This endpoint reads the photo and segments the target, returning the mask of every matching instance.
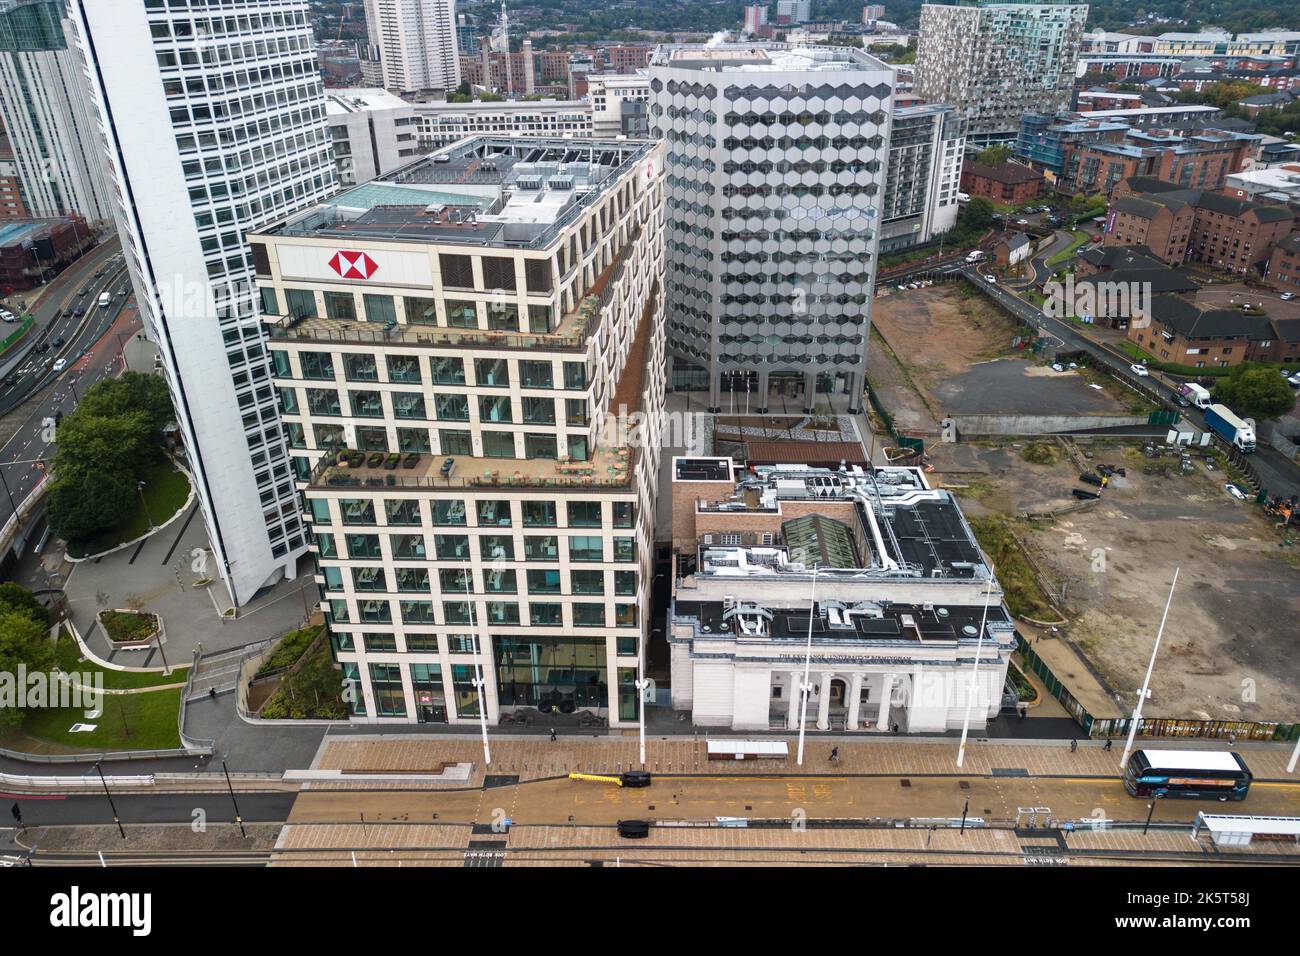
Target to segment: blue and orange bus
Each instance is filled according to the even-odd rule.
[[[1251,772],[1238,753],[1221,751],[1167,750],[1137,750],[1131,756],[1125,768],[1123,779],[1127,791],[1134,796],[1179,797],[1197,799],[1242,800],[1246,797],[1252,778]]]

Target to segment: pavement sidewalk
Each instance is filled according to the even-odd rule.
[[[1099,741],[1082,741],[1074,752],[1069,742],[1011,743],[976,740],[968,743],[963,767],[957,768],[958,741],[920,742],[900,738],[867,740],[819,737],[806,741],[804,765],[796,764],[797,738],[763,738],[787,740],[790,755],[783,759],[709,761],[705,738],[647,738],[645,770],[667,774],[954,776],[1069,776],[1118,777],[1123,741],[1116,741],[1109,753]],[[492,764],[485,768],[481,740],[452,740],[404,735],[325,737],[309,769],[366,772],[358,787],[373,788],[385,774],[429,773],[440,764],[471,763],[475,766],[468,785],[480,786],[485,775],[517,775],[522,781],[571,773],[614,773],[638,768],[638,742],[634,734],[624,739],[613,737],[585,739],[490,739]],[[1300,774],[1286,774],[1285,767],[1291,748],[1283,743],[1236,747],[1245,753],[1257,781],[1272,780],[1300,781]],[[839,761],[830,762],[831,747],[838,747]]]

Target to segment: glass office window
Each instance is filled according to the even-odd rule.
[[[435,554],[438,559],[445,560],[464,560],[469,558],[469,538],[465,535],[435,534]]]
[[[481,556],[483,561],[508,561],[514,559],[514,540],[512,536],[506,535],[483,535],[479,537]]]
[[[514,433],[509,431],[490,431],[484,430],[482,434],[483,457],[508,458],[514,458],[516,454],[516,449]]]
[[[592,562],[604,561],[603,540],[600,536],[569,536],[569,556],[571,561]]]

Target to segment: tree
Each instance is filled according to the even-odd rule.
[[[81,540],[117,526],[132,513],[136,505],[136,487],[134,478],[104,473],[57,477],[50,487],[47,498],[48,518],[51,529],[63,540]]]
[[[175,419],[169,392],[164,381],[159,376],[127,371],[120,377],[101,380],[89,389],[77,408],[78,412],[95,417],[143,416],[139,422],[157,438],[161,436],[162,430]]]
[[[48,611],[31,592],[12,582],[6,582],[0,585],[0,614],[10,611],[17,612],[44,626],[48,626],[49,619]]]
[[[1243,363],[1234,368],[1228,377],[1220,380],[1214,391],[1214,401],[1226,405],[1240,416],[1260,420],[1276,418],[1292,410],[1297,402],[1295,396],[1285,379],[1276,369],[1254,363]]]
[[[989,147],[976,154],[975,161],[981,165],[990,166],[996,166],[1007,162],[1013,153],[1010,146],[1006,144],[998,144]]]
[[[959,212],[957,228],[968,231],[982,231],[991,227],[994,222],[994,207],[990,201],[982,197],[973,197]]]
[[[157,376],[128,372],[118,379],[105,379],[89,389],[76,410],[58,422],[57,449],[53,462],[54,479],[49,492],[48,518],[53,531],[66,540],[76,540],[113,528],[133,512],[138,482],[162,455],[160,444],[163,429],[175,418],[166,384]]]
[[[0,683],[0,727],[13,727],[21,725],[26,716],[26,709],[20,709],[9,695],[17,692],[17,677],[21,665],[29,673],[52,670],[55,664],[55,643],[48,638],[48,627],[38,623],[21,611],[13,610],[0,610],[0,682],[14,681],[13,685],[5,687]]]

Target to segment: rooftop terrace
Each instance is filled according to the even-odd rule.
[[[340,193],[305,212],[288,217],[263,231],[272,235],[332,238],[357,236],[368,239],[540,247],[551,241],[561,227],[572,221],[654,145],[648,142],[494,137],[474,137],[425,156],[376,179]]]

